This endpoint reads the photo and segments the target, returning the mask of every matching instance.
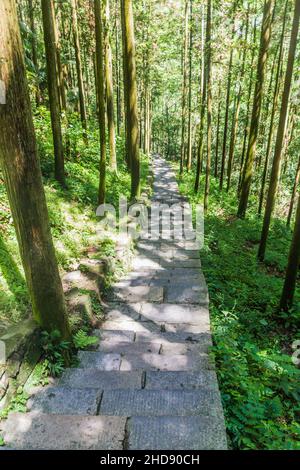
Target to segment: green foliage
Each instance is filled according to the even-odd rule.
[[[0,412],[0,419],[5,419],[8,415],[9,413],[14,412],[25,413],[27,410],[27,402],[29,398],[29,395],[24,391],[22,387],[19,387],[16,392],[14,396],[10,401],[9,405]]]
[[[98,343],[99,339],[97,337],[93,336],[88,336],[86,332],[82,330],[79,330],[73,337],[73,342],[76,349],[80,350],[85,349]]]
[[[296,302],[300,300],[297,288],[295,308],[288,314],[278,313],[278,305],[283,283],[291,233],[279,219],[273,224],[268,245],[266,263],[262,264],[257,261],[257,245],[260,235],[261,221],[251,212],[246,220],[236,219],[236,197],[234,193],[220,193],[217,180],[212,179],[210,210],[205,222],[205,245],[201,255],[203,268],[209,287],[214,346],[213,350],[225,413],[227,429],[233,449],[300,449],[299,401],[300,395],[300,371],[291,361],[292,343],[299,336],[300,312]],[[180,182],[180,188],[195,204],[200,198],[193,193],[193,175],[184,174]]]
[[[44,371],[48,373],[49,376],[57,377],[61,375],[63,371],[67,364],[67,359],[69,356],[71,346],[70,342],[62,340],[59,331],[54,330],[53,332],[49,333],[45,331],[41,333],[41,345],[43,350],[44,356]]]

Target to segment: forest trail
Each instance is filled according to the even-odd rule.
[[[160,239],[139,241],[137,245],[137,255],[133,261],[132,272],[112,287],[105,300],[106,319],[101,328],[94,333],[101,338],[98,351],[84,351],[79,353],[80,368],[66,370],[57,385],[42,391],[32,399],[29,414],[11,414],[6,424],[4,435],[5,442],[14,448],[31,449],[106,449],[157,450],[178,449],[182,450],[227,449],[223,412],[216,375],[208,355],[211,339],[207,287],[201,269],[199,250],[187,249],[187,242]],[[161,157],[154,157],[154,188],[153,201],[168,203],[182,203],[174,174],[167,162]]]

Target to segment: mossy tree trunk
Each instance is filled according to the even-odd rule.
[[[125,60],[124,64],[126,69],[125,75],[127,79],[128,94],[127,107],[128,105],[127,113],[128,123],[127,121],[128,131],[128,147],[131,175],[131,198],[134,199],[138,198],[140,194],[140,166],[139,143],[138,115],[137,98],[136,68],[135,53],[134,21],[132,0],[122,0],[123,4],[122,10],[124,15],[124,35]]]
[[[113,81],[112,58],[111,44],[110,21],[110,7],[109,0],[104,0],[103,5],[103,15],[104,37],[105,59],[105,73],[106,93],[107,115],[107,122],[109,139],[110,161],[110,165],[113,171],[117,171],[116,146],[115,126],[114,105],[114,90]]]
[[[104,69],[103,46],[103,33],[101,0],[94,0],[95,27],[96,43],[96,69],[95,71],[96,75],[95,79],[98,99],[98,115],[100,138],[100,172],[99,189],[98,200],[99,204],[103,204],[105,202],[106,184],[106,137],[105,114],[104,78]]]
[[[55,177],[64,187],[65,183],[64,158],[64,153],[62,135],[60,109],[60,101],[57,74],[57,58],[54,21],[53,12],[53,0],[41,0],[43,21],[44,37],[46,56],[47,70],[48,88],[51,119],[55,161]]]
[[[70,334],[67,318],[63,292],[53,245],[50,229],[46,202],[45,198],[34,130],[23,53],[16,9],[15,0],[2,0],[0,4],[0,58],[0,77],[6,87],[6,105],[0,105],[0,161],[13,218],[21,256],[32,305],[34,318],[42,328],[50,332],[57,329],[63,339],[68,339]]]

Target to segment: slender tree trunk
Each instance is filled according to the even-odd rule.
[[[41,103],[41,95],[39,81],[39,70],[37,50],[37,39],[35,19],[35,10],[33,2],[33,0],[28,0],[28,5],[30,24],[30,28],[32,33],[31,37],[31,41],[32,61],[35,69],[36,77],[36,89],[35,91],[36,103],[38,107]]]
[[[54,33],[55,48],[56,56],[56,77],[58,86],[60,106],[61,110],[66,110],[66,97],[63,72],[61,61],[61,57],[60,50],[61,52],[60,42],[57,24],[55,11],[54,4],[54,0],[49,0],[52,18],[52,21]]]
[[[52,0],[42,0],[42,9],[44,32],[44,38],[46,54],[49,99],[54,149],[55,161],[55,177],[64,187],[65,183],[64,162],[64,154],[62,136],[60,110],[60,103],[58,85],[56,72],[57,70],[57,58],[55,42],[55,35],[53,19],[53,5]]]
[[[102,14],[101,0],[94,0],[95,27],[96,43],[96,82],[98,101],[98,116],[100,136],[100,172],[99,189],[98,200],[99,204],[105,204],[106,184],[106,142],[105,109],[104,84],[104,70],[103,47],[103,37]]]
[[[221,82],[220,80],[218,87],[218,102],[217,121],[216,137],[215,152],[215,156],[214,175],[216,179],[218,176],[218,164],[219,158],[218,160],[219,152],[219,136],[220,130],[221,110]]]
[[[138,198],[140,194],[140,168],[139,145],[138,113],[137,102],[136,66],[135,59],[134,17],[133,19],[133,13],[132,0],[122,0],[123,4],[124,18],[124,29],[125,35],[124,39],[125,45],[125,62],[128,91],[128,97],[129,99],[127,105],[129,106],[127,111],[128,119],[129,149],[128,147],[131,172],[131,198],[134,199]]]
[[[107,112],[107,119],[109,139],[110,159],[110,165],[113,171],[117,172],[116,145],[115,128],[114,105],[113,71],[112,68],[112,54],[110,40],[110,9],[109,0],[104,0],[104,36],[105,58],[105,74],[106,90]]]
[[[87,126],[87,117],[85,100],[85,96],[83,79],[82,68],[81,53],[79,37],[78,29],[77,8],[77,0],[71,0],[72,18],[72,24],[74,44],[75,52],[75,56],[77,76],[79,96],[80,113],[82,126],[86,132]]]
[[[190,0],[190,15],[189,38],[189,79],[188,102],[188,127],[187,160],[187,170],[190,171],[192,163],[192,59],[193,55],[192,51],[193,47],[193,25],[192,27],[193,16],[192,1]]]
[[[6,106],[0,106],[0,161],[13,218],[21,256],[32,305],[34,318],[42,328],[48,331],[59,330],[62,339],[69,339],[70,334],[61,282],[52,241],[39,161],[30,104],[23,53],[17,15],[15,0],[0,1],[0,16],[1,20],[0,37],[0,77],[6,88]]]
[[[118,4],[116,1],[115,16],[115,37],[116,59],[116,89],[117,111],[117,132],[118,136],[120,136],[121,124],[122,119],[121,106],[121,77],[120,68],[119,39],[120,32],[119,29]]]
[[[212,10],[212,0],[207,0],[207,16],[206,39],[206,65],[207,73],[206,71],[207,79],[207,150],[206,173],[206,179],[204,201],[204,209],[206,213],[208,209],[209,200],[210,182],[211,160],[211,151],[212,129],[212,95],[211,72],[211,32]]]
[[[120,0],[121,19],[122,33],[123,59],[123,77],[124,99],[124,114],[125,118],[124,122],[125,126],[125,157],[128,169],[130,170],[131,166],[130,155],[130,142],[129,119],[129,114],[128,116],[130,106],[129,103],[129,97],[128,80],[129,82],[128,73],[128,68],[126,64],[127,57],[125,35],[126,35],[125,24],[125,7],[124,0]]]
[[[230,104],[231,86],[232,71],[233,55],[233,47],[232,45],[230,52],[229,64],[228,69],[227,88],[226,99],[225,112],[224,129],[223,138],[222,157],[221,161],[220,184],[220,189],[223,189],[224,176],[225,170],[226,157],[227,135],[228,131],[229,113]],[[233,18],[232,37],[232,42],[235,34],[235,22]],[[233,16],[235,16],[235,10],[234,8]]]
[[[298,164],[296,172],[295,177],[293,188],[290,202],[288,215],[287,220],[287,225],[289,228],[291,221],[291,217],[292,219],[294,205],[295,199],[297,193],[297,189],[299,185],[300,179],[300,158],[299,156]]]
[[[293,306],[293,302],[296,284],[299,266],[300,258],[300,197],[298,203],[295,226],[291,245],[289,255],[288,264],[286,272],[286,276],[280,303],[280,309],[286,311],[287,311]]]
[[[232,128],[230,143],[228,163],[227,180],[227,192],[229,191],[231,182],[232,171],[234,156],[235,145],[238,127],[240,108],[241,104],[242,92],[242,84],[244,76],[245,71],[246,53],[246,45],[243,50],[242,65],[239,82],[238,92],[234,109],[234,114]],[[247,44],[249,23],[249,6],[248,4],[246,23],[245,39],[245,43]]]
[[[184,165],[185,155],[186,124],[187,112],[187,94],[188,72],[188,50],[189,40],[188,42],[189,34],[189,0],[185,0],[185,18],[184,41],[183,64],[183,73],[182,96],[182,111],[181,134],[181,145],[180,168],[180,174],[182,174]]]
[[[276,75],[275,82],[275,86],[273,98],[272,108],[270,120],[270,125],[267,144],[266,153],[262,178],[262,182],[260,194],[258,212],[259,216],[261,215],[265,194],[265,189],[267,178],[270,158],[271,156],[272,145],[274,130],[274,120],[278,105],[280,87],[282,68],[283,50],[285,30],[287,11],[288,1],[286,1],[283,23],[280,41],[278,62]]]
[[[285,80],[280,113],[274,156],[270,182],[266,205],[261,238],[258,254],[258,258],[262,261],[264,259],[271,218],[274,208],[276,198],[281,167],[282,146],[286,128],[287,114],[292,80],[294,63],[297,44],[297,40],[299,27],[300,9],[300,0],[295,0],[295,6],[292,30],[291,35],[287,67],[285,76]]]
[[[249,137],[248,149],[245,163],[244,174],[238,211],[238,216],[244,218],[246,213],[251,185],[253,170],[253,165],[255,157],[258,132],[262,102],[263,86],[264,82],[266,65],[271,34],[271,28],[272,12],[274,4],[274,0],[266,0],[265,2],[264,11],[261,34],[260,49],[257,70],[256,84],[255,89],[253,107],[251,122]]]

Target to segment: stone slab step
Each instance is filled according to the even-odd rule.
[[[200,284],[193,283],[191,282],[187,288],[186,284],[182,285],[179,283],[173,284],[171,280],[171,283],[166,288],[165,301],[169,303],[178,303],[197,304],[205,306],[208,306],[209,300],[208,292],[205,285],[202,289]]]
[[[5,424],[3,435],[6,445],[11,446],[15,449],[36,450],[122,450],[125,433],[126,418],[115,416],[72,416],[40,414],[38,411],[25,414],[17,413],[11,414]]]
[[[207,354],[187,355],[173,355],[175,354],[164,355],[154,354],[148,353],[142,354],[125,354],[122,358],[120,369],[121,371],[148,370],[174,371],[195,370],[202,368],[208,369],[213,367]]]
[[[82,369],[78,368],[76,369],[66,369],[59,381],[60,386],[76,388],[105,390],[122,389],[141,389],[143,382],[143,375],[142,371],[123,372],[121,371],[103,371],[93,368]]]
[[[195,372],[191,371],[147,371],[145,375],[144,388],[152,390],[191,390],[204,388],[214,390],[218,393],[218,384],[215,371],[203,369]]]
[[[143,285],[138,286],[134,286],[122,287],[121,288],[115,287],[107,293],[105,297],[108,301],[123,302],[135,303],[142,302],[163,302],[164,298],[164,288],[157,286],[158,287]]]
[[[181,332],[176,333],[168,332],[152,332],[147,330],[142,332],[137,332],[135,336],[135,342],[159,342],[162,344],[170,345],[178,343],[185,343],[189,345],[197,344],[201,349],[202,345],[205,348],[212,346],[212,341],[210,332],[200,333],[197,334]]]
[[[103,371],[118,371],[120,368],[121,360],[121,356],[118,354],[107,354],[98,352],[86,351],[79,351],[78,354],[79,363],[81,368],[96,368]]]
[[[96,389],[79,389],[67,387],[50,387],[35,395],[28,403],[28,409],[32,411],[38,411],[42,413],[51,414],[74,415],[97,415],[97,411],[102,397],[102,390]]]
[[[114,321],[114,320],[122,318],[123,319],[134,320],[134,321],[139,319],[142,305],[141,303],[134,303],[112,302],[106,301],[103,305],[103,309],[105,316],[106,320],[110,320]]]
[[[128,450],[223,450],[227,450],[227,445],[226,434],[224,424],[221,419],[212,417],[200,416],[179,417],[175,416],[149,417],[143,417],[139,416],[130,418],[127,426],[128,438]]]
[[[110,341],[110,342],[106,341],[100,343],[98,349],[99,351],[107,353],[119,354],[122,356],[129,354],[135,354],[140,355],[146,353],[160,354],[159,353],[162,347],[160,343],[148,342],[134,342],[132,343],[128,342]]]
[[[215,416],[222,415],[222,410],[220,407],[219,394],[213,390],[205,389],[199,390],[120,390],[104,391],[100,407],[100,414],[104,415],[125,416],[129,417],[136,416],[193,416],[197,415],[210,416]]]
[[[122,342],[122,343],[126,342],[130,343],[134,341],[135,339],[135,333],[134,331],[130,331],[104,330],[98,329],[93,331],[93,336],[95,336],[99,338],[101,342],[101,344],[105,343],[114,342]]]
[[[205,325],[209,326],[209,313],[208,308],[192,305],[182,305],[174,303],[175,304],[161,304],[157,305],[152,303],[146,303],[142,305],[141,314],[141,319],[145,321],[161,322],[172,323],[185,323],[197,325]]]

